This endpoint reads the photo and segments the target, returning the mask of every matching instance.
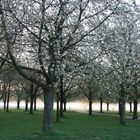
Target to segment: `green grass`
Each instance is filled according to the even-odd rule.
[[[140,121],[128,120],[127,119],[127,123],[124,127],[119,125],[118,117],[113,116],[109,115],[94,115],[90,117],[86,114],[79,113],[73,112],[68,112],[64,115],[67,116],[63,119],[62,119],[60,123],[54,122],[55,133],[52,135],[46,135],[48,134],[40,132],[42,125],[42,113],[41,111],[37,111],[34,115],[30,115],[22,110],[18,111],[14,110],[9,113],[3,112],[5,111],[0,110],[0,140],[140,140],[140,132],[139,134],[140,126]]]

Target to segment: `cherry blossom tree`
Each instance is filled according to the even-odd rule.
[[[51,131],[52,129],[53,96],[54,94],[54,85],[57,80],[63,73],[61,73],[62,59],[67,53],[83,40],[109,18],[114,12],[117,8],[119,4],[119,0],[107,1],[103,2],[103,1],[77,0],[55,0],[57,1],[49,0],[51,1],[43,0],[39,1],[31,0],[23,1],[25,0],[14,0],[12,1],[8,0],[4,1],[0,0],[0,14],[2,25],[3,32],[4,36],[4,42],[3,46],[6,46],[10,58],[13,64],[19,73],[24,77],[29,80],[33,82],[43,89],[44,97],[44,108],[43,127],[43,131]]]

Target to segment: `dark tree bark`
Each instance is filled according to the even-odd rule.
[[[35,94],[34,101],[34,111],[38,110],[36,108],[36,102],[37,98]]]
[[[30,114],[33,114],[33,105],[34,97],[32,95],[30,98]]]
[[[10,83],[8,87],[7,99],[6,112],[9,112],[9,105],[10,93]]]
[[[17,99],[17,109],[20,109],[20,101],[21,101],[19,97]]]
[[[130,113],[132,113],[132,101],[129,102],[130,109]]]
[[[91,116],[92,116],[92,105],[93,97],[90,84],[89,83],[88,91],[89,89],[89,93],[85,96],[88,98],[89,106],[89,110],[88,115]]]
[[[2,98],[3,96],[3,109],[6,110],[6,103],[7,101],[6,102],[7,98],[6,86],[4,82],[4,88],[3,86],[4,89],[3,94]]]
[[[137,109],[138,103],[137,97],[135,100],[134,98],[134,106],[133,115],[133,119],[138,119]]]
[[[119,110],[120,120],[120,124],[123,125],[125,124],[125,95],[126,97],[125,90],[123,84],[120,85],[121,88],[120,93],[119,106]]]
[[[123,125],[125,124],[125,100],[124,102],[123,100],[119,102],[120,106],[119,104],[120,107],[119,110],[120,108],[119,112],[120,112],[119,116],[120,114],[120,124]]]
[[[118,115],[120,115],[120,111],[121,105],[120,107],[120,102],[119,100],[118,106],[119,110],[118,111]]]
[[[25,110],[27,113],[28,109],[28,102],[29,102],[27,98],[25,101]]]
[[[3,102],[3,109],[6,110],[6,97],[4,97]]]
[[[92,98],[89,98],[89,116],[92,116]]]
[[[34,98],[34,94],[33,87],[34,89],[33,85],[33,82],[31,82],[30,89],[30,114],[33,114],[33,104]]]
[[[134,106],[133,115],[133,119],[138,119],[137,109],[138,105],[138,84],[135,84],[134,87],[135,93],[134,91],[136,98],[135,96],[134,102]]]
[[[100,113],[103,113],[103,99],[101,94],[100,101]]]
[[[55,94],[57,95],[57,104],[56,117],[56,121],[59,122],[60,120],[60,116],[59,103],[59,93]]]
[[[9,112],[9,97],[10,99],[9,95],[9,93],[7,99],[6,112]]]
[[[61,75],[60,78],[60,117],[64,117],[63,110],[63,106],[64,98],[63,85],[63,75]]]
[[[64,100],[64,112],[68,111],[67,110],[66,106],[67,104],[66,100]]]
[[[43,89],[44,95],[44,102],[45,100],[44,104],[44,108],[43,121],[43,129],[41,130],[45,131],[50,132],[52,131],[52,127],[53,115],[53,85],[48,84],[47,83],[46,88]]]
[[[6,112],[9,112],[9,96],[7,99]]]
[[[109,111],[109,102],[107,102],[107,111]]]

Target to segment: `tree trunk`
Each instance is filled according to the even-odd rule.
[[[89,116],[92,116],[92,98],[89,98]]]
[[[132,113],[132,102],[129,102],[130,108],[130,113]]]
[[[60,121],[60,117],[59,106],[59,93],[57,93],[57,104],[56,117],[56,121],[59,122]]]
[[[46,85],[46,89],[45,87],[43,91],[44,93],[44,108],[43,123],[43,131],[46,131],[50,133],[51,131],[52,133],[52,128],[53,114],[53,85]]]
[[[60,117],[64,117],[63,105],[63,101],[61,99],[60,101]]]
[[[138,103],[138,97],[137,99],[138,91],[138,85],[136,83],[134,86],[136,98],[134,100],[134,106],[133,115],[133,119],[138,119],[137,109]]]
[[[120,120],[120,124],[123,125],[125,124],[125,104],[126,96],[125,89],[123,83],[121,83],[120,88],[121,88],[120,93],[119,97],[120,95],[119,100],[119,110]]]
[[[34,94],[33,87],[34,89],[33,85],[33,82],[31,82],[30,89],[30,114],[33,114],[33,104],[34,98]]]
[[[25,111],[28,111],[28,99],[26,99],[25,102]]]
[[[8,95],[7,99],[6,112],[9,112],[9,97]]]
[[[17,103],[17,109],[20,109],[20,100],[18,96]]]
[[[109,102],[107,102],[107,111],[109,111]]]
[[[37,98],[37,93],[39,88],[38,85],[35,89],[34,94],[34,102],[33,100],[34,104],[33,102],[34,106],[34,111],[36,111]]]
[[[120,115],[119,113],[120,117],[120,124],[123,125],[125,124],[125,101],[122,99],[119,103],[119,111]]]
[[[6,112],[9,112],[9,105],[10,93],[10,84],[8,88],[7,101]]]
[[[11,89],[10,83],[8,87],[7,99],[6,112],[9,112],[9,106],[10,94],[10,87]]]
[[[66,106],[67,103],[65,99],[64,104],[64,112],[66,112],[67,111]]]
[[[38,110],[36,108],[36,102],[37,98],[35,94],[34,101],[34,111]]]
[[[120,100],[118,104],[118,110],[119,108],[118,113],[119,116],[120,114],[120,107],[121,109],[120,104]]]
[[[3,109],[6,110],[6,99],[4,96],[5,99],[3,99]]]
[[[101,94],[100,103],[100,113],[104,112],[103,111],[103,99]]]
[[[138,100],[136,99],[134,99],[134,106],[133,115],[133,119],[138,119],[137,108],[138,104]]]
[[[64,117],[63,110],[63,102],[64,98],[62,97],[64,96],[63,93],[64,95],[63,90],[63,75],[61,75],[60,78],[60,117]]]
[[[30,114],[33,114],[33,103],[34,99],[33,95],[31,95],[30,100]]]
[[[3,109],[6,110],[6,104],[7,100],[6,102],[7,98],[6,86],[4,82],[4,86],[3,89],[4,87],[3,98]]]

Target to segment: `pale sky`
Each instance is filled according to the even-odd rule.
[[[140,5],[140,0],[136,0],[136,4]]]
[[[139,5],[140,5],[140,0],[135,0],[136,4]],[[125,0],[128,2],[132,2],[132,0]]]

